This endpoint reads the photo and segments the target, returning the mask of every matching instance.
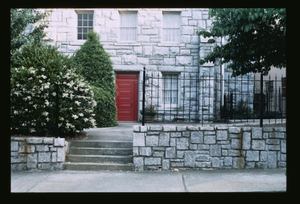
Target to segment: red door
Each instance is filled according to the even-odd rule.
[[[117,120],[120,121],[137,121],[138,117],[138,77],[138,73],[118,73],[116,74],[117,94],[116,100],[117,110]]]

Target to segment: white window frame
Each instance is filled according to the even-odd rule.
[[[181,97],[180,99],[181,93],[181,74],[177,72],[164,72],[160,75],[162,76],[162,80],[160,82],[160,101],[161,106],[160,107],[161,110],[171,108],[178,108],[180,107]],[[165,76],[168,75],[177,75],[177,104],[175,104],[165,103],[165,85],[164,87],[165,80]]]
[[[163,15],[162,32],[162,42],[165,43],[180,43],[181,41],[181,12],[179,11],[163,11]],[[177,40],[166,40],[164,36],[165,36],[165,32],[168,32],[166,31],[171,29],[175,29],[179,31],[176,32],[180,32],[179,33],[177,37]],[[179,15],[178,26],[174,27],[174,26],[168,23],[169,24],[165,24],[166,20],[167,22],[166,17],[168,15]]]
[[[94,30],[94,11],[86,10],[82,10],[84,11],[76,11],[77,16],[75,17],[77,17],[77,21],[76,26],[77,24],[76,35],[76,40],[80,41],[84,40],[87,40],[87,36],[86,39],[83,38],[83,35],[81,39],[78,38],[79,32],[78,32],[80,28],[83,29],[87,28],[87,32],[85,34],[82,30],[82,35],[87,34],[89,30]],[[85,26],[83,25],[79,26],[79,15],[81,14],[92,14],[92,26],[89,25]],[[87,22],[89,22],[88,20]]]
[[[120,32],[119,38],[119,42],[137,42],[137,26],[138,22],[137,17],[137,11],[119,11],[120,19],[120,29],[118,30],[120,30],[119,34]],[[134,14],[135,16],[135,25],[133,26],[122,25],[123,21],[122,20],[123,17],[121,16],[128,14],[126,15],[130,14]],[[125,31],[122,30],[127,28],[135,30],[135,34],[133,35],[129,38],[133,38],[131,37],[133,36],[134,39],[126,40],[127,39],[122,39],[123,36],[125,36],[121,33]]]

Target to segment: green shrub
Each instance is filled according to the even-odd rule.
[[[116,121],[117,115],[117,110],[115,102],[115,97],[116,95],[114,78],[113,65],[108,54],[104,49],[99,39],[99,35],[93,31],[89,31],[87,36],[87,40],[81,47],[81,48],[74,53],[74,62],[77,68],[77,72],[83,76],[88,82],[99,89],[94,89],[95,93],[95,100],[97,101],[97,105],[94,110],[94,112],[96,115],[96,122],[98,127],[106,127],[118,125]]]
[[[11,134],[50,135],[55,135],[56,109],[56,88],[58,83],[59,113],[59,119],[58,123],[60,136],[67,135],[73,135],[86,128],[96,127],[93,110],[96,105],[94,98],[94,93],[91,86],[85,82],[83,77],[77,74],[71,66],[71,60],[66,56],[57,51],[57,48],[49,45],[28,44],[21,49],[17,54],[11,66],[11,118]]]

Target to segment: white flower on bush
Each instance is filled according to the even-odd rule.
[[[68,97],[68,93],[63,93],[62,97],[65,98],[63,97]]]
[[[16,110],[14,110],[14,114],[17,115],[18,113],[18,111]]]
[[[37,131],[33,128],[31,128],[29,129],[30,133],[36,132]]]
[[[49,113],[45,111],[42,113],[42,115],[47,116]]]
[[[81,102],[77,101],[74,102],[79,106]]]
[[[41,68],[42,71],[45,71],[45,68]]]
[[[55,96],[56,96],[56,92],[53,92],[52,95]]]
[[[48,100],[45,100],[45,102],[46,106],[50,106],[48,105],[50,104]]]
[[[85,115],[82,113],[77,114],[82,117]]]
[[[73,118],[76,119],[79,117],[76,115],[72,115]]]

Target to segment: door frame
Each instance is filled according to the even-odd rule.
[[[137,92],[137,107],[136,105],[137,111],[137,121],[135,122],[139,122],[140,118],[139,110],[140,108],[139,98],[140,96],[140,74],[142,74],[138,71],[115,71],[115,83],[117,87],[117,74],[136,74],[138,77],[138,82],[137,87],[138,85]],[[116,94],[115,100],[116,102],[117,96]],[[130,122],[129,120],[128,122]]]

